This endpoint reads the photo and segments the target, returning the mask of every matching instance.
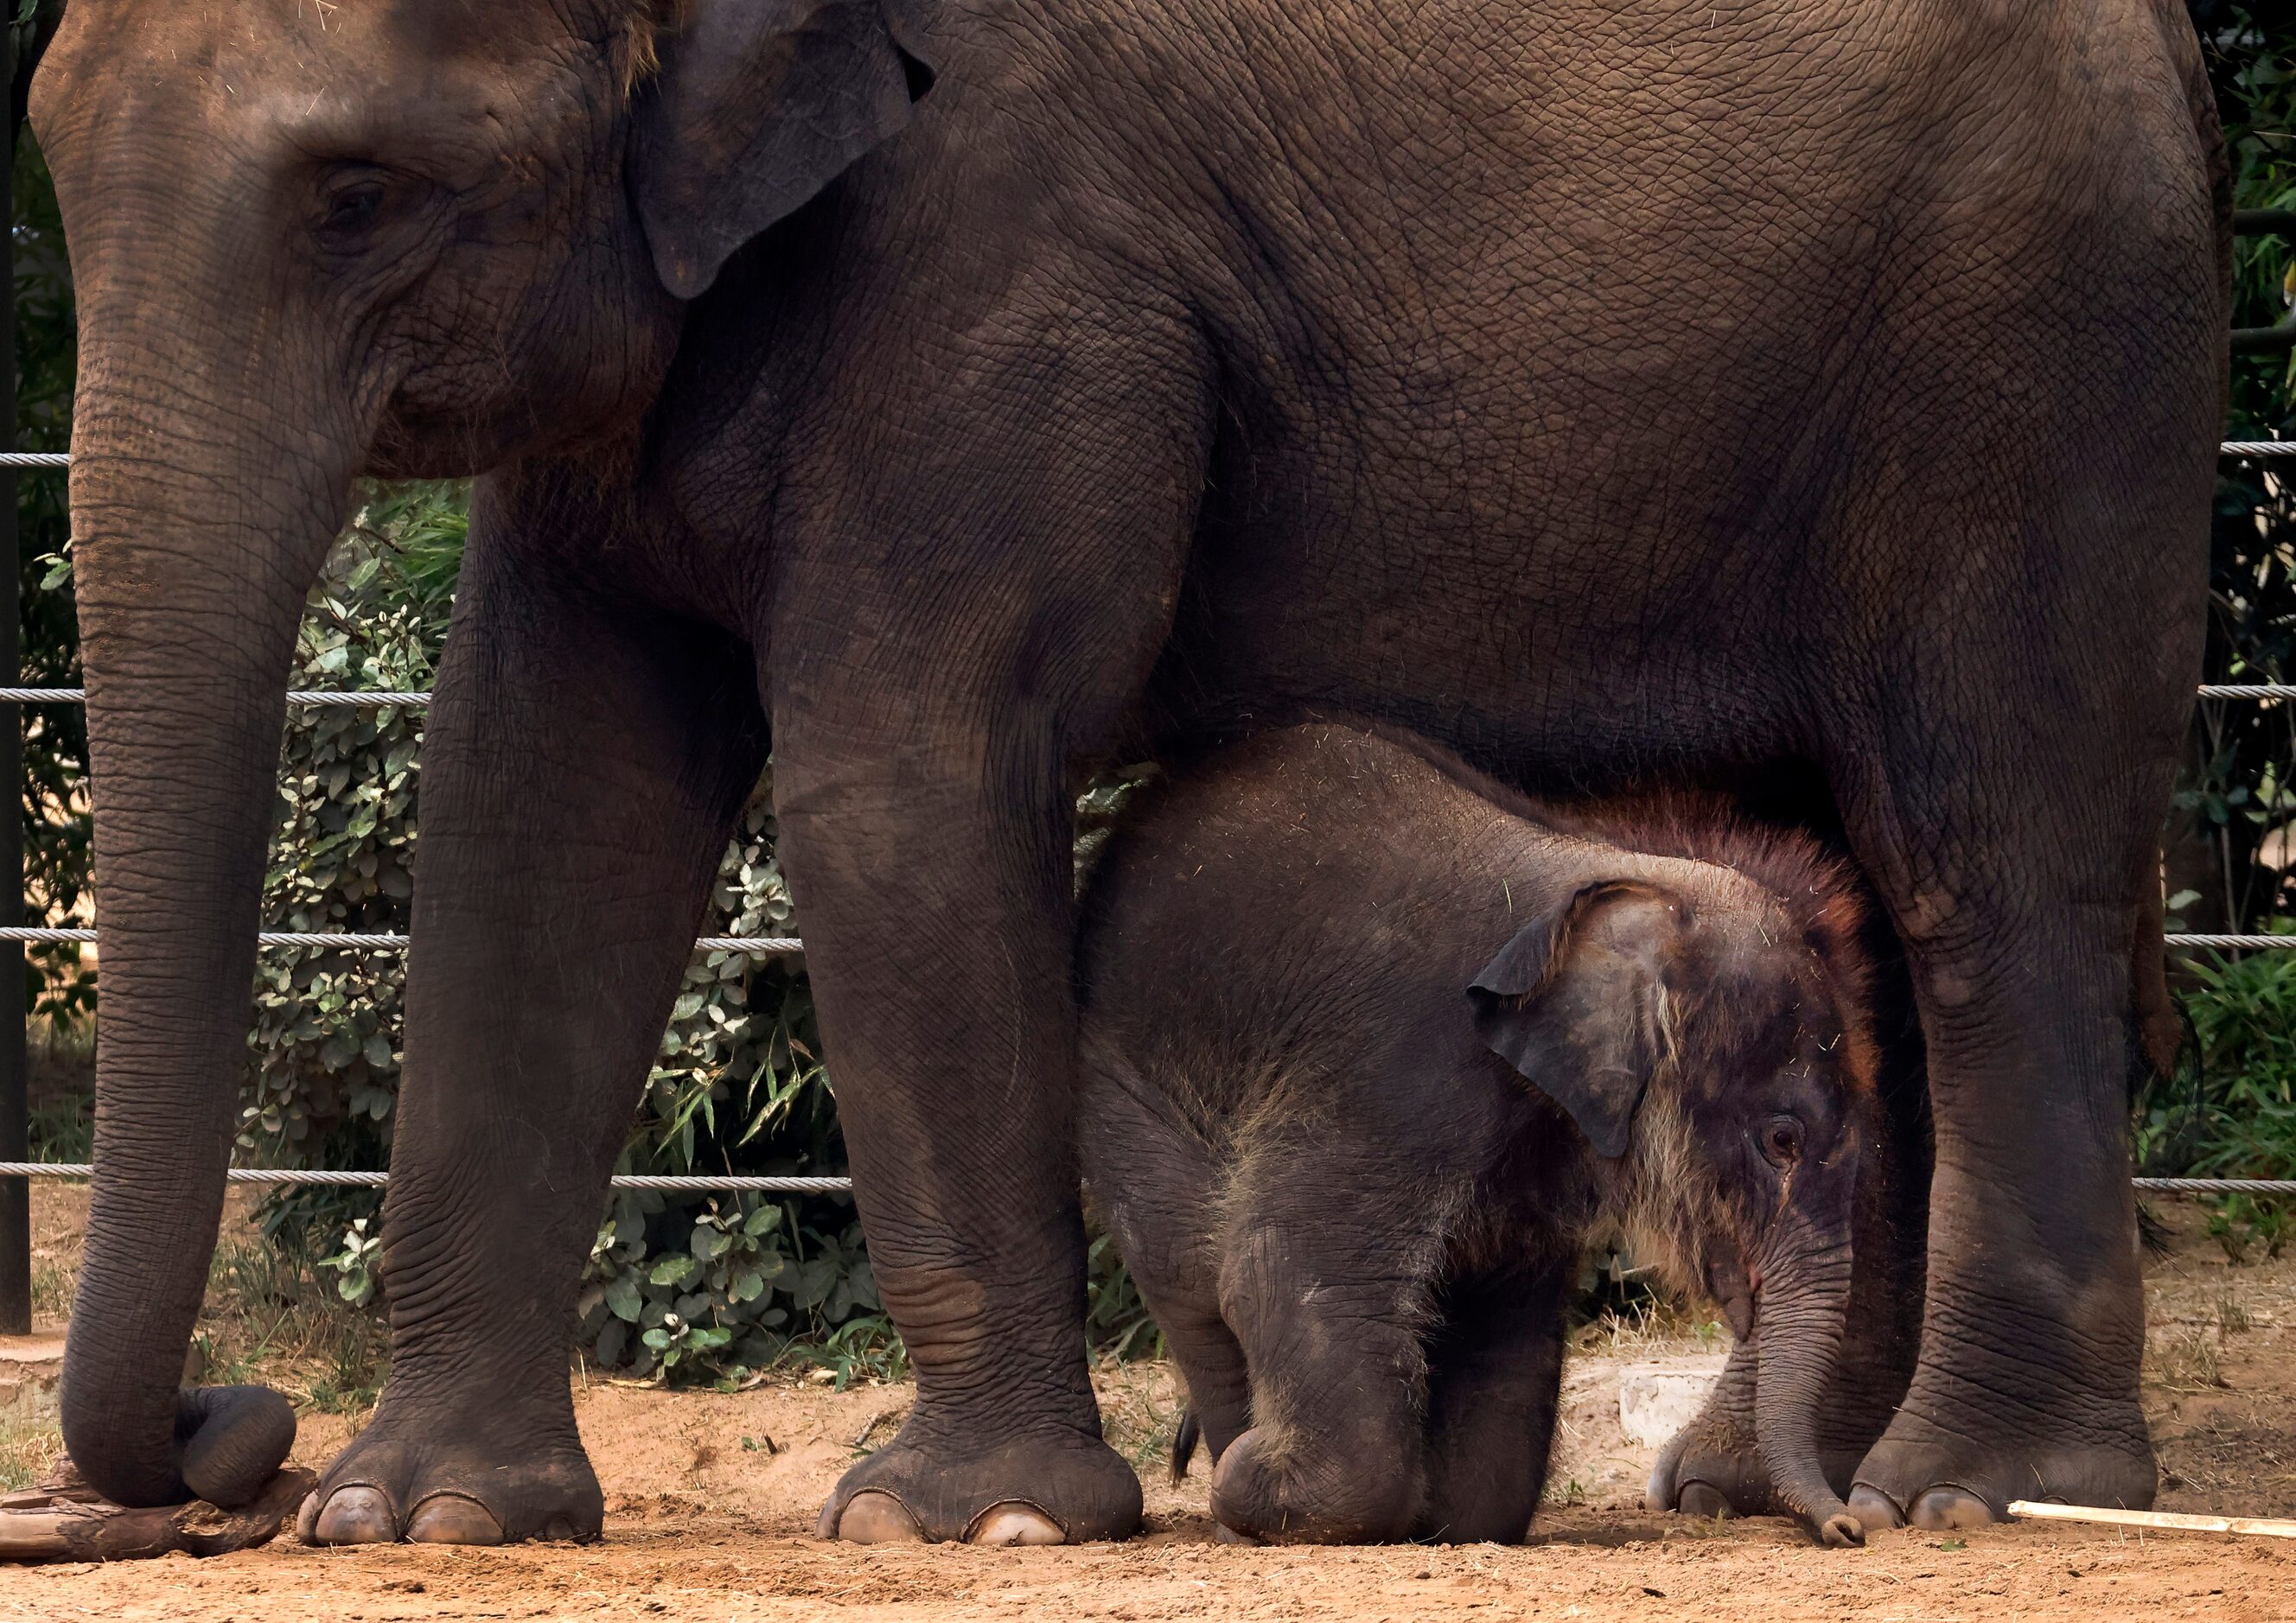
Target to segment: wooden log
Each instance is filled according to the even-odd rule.
[[[2007,1505],[2011,1517],[2067,1521],[2163,1530],[2221,1533],[2296,1538],[2296,1521],[2255,1517],[2233,1517],[2072,1505],[2019,1500]]]
[[[292,1519],[302,1498],[316,1487],[316,1474],[297,1466],[281,1470],[250,1504],[227,1511],[199,1501],[181,1505],[130,1510],[103,1502],[90,1491],[65,1461],[55,1477],[37,1489],[0,1496],[0,1562],[109,1561],[151,1558],[178,1551],[201,1556],[224,1553],[268,1542]]]

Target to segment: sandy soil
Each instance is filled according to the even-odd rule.
[[[910,1400],[906,1388],[771,1387],[739,1395],[672,1393],[590,1381],[577,1392],[583,1431],[609,1495],[607,1539],[590,1548],[303,1550],[289,1541],[221,1560],[23,1569],[0,1573],[0,1619],[146,1619],[184,1623],[269,1623],[269,1619],[684,1619],[1324,1618],[1345,1619],[1610,1618],[1964,1619],[2133,1616],[2238,1620],[2296,1618],[2296,1543],[2020,1524],[1955,1537],[1906,1532],[1879,1534],[1863,1552],[1821,1552],[1779,1521],[1712,1525],[1643,1512],[1638,1494],[1652,1455],[1619,1430],[1616,1380],[1626,1362],[1696,1348],[1590,1335],[1570,1370],[1554,1497],[1532,1545],[1341,1550],[1241,1550],[1211,1542],[1203,1468],[1176,1489],[1161,1469],[1178,1406],[1168,1371],[1140,1365],[1103,1374],[1111,1434],[1148,1480],[1150,1532],[1129,1544],[1060,1550],[853,1549],[805,1537],[820,1501],[864,1436],[882,1440]],[[2185,1215],[2175,1255],[2152,1267],[2147,1401],[2167,1477],[2163,1508],[2296,1514],[2296,1261],[2232,1267]],[[297,1454],[316,1465],[344,1438],[345,1422],[313,1416]]]

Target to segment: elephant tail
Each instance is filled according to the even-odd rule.
[[[1175,1485],[1184,1480],[1201,1437],[1201,1428],[1194,1411],[1191,1408],[1184,1410],[1172,1447],[1170,1465],[1170,1480]]]

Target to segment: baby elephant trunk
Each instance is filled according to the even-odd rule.
[[[1758,1447],[1778,1500],[1823,1544],[1838,1546],[1863,1545],[1864,1527],[1828,1485],[1819,1462],[1816,1424],[1842,1339],[1851,1277],[1851,1248],[1844,1239],[1833,1244],[1784,1244],[1775,1248],[1777,1263],[1765,1271],[1758,1296],[1756,1326],[1759,1355],[1755,1416]]]

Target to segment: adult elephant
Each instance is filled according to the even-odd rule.
[[[167,1500],[242,1423],[223,1402],[179,1414],[175,1381],[219,1211],[290,642],[354,476],[485,471],[430,732],[399,1134],[385,1234],[394,1368],[377,1414],[328,1471],[305,1531],[331,1541],[594,1533],[601,1503],[570,1414],[564,1361],[577,1275],[726,827],[767,746],[878,1279],[918,1369],[920,1400],[897,1440],[852,1470],[823,1516],[843,1535],[1075,1540],[1132,1529],[1138,1486],[1099,1434],[1079,1338],[1082,1261],[1072,1153],[1069,774],[1097,755],[1327,706],[1416,726],[1515,783],[1604,783],[1801,761],[1820,773],[1908,948],[1931,1060],[1938,1144],[1928,1312],[1911,1396],[1860,1469],[1864,1512],[1948,1522],[2029,1495],[2143,1504],[2155,1480],[2136,1391],[2141,1327],[2121,1110],[2133,965],[2158,956],[2152,856],[2196,668],[2226,301],[2218,147],[2194,39],[2175,0],[1981,6],[1945,0],[1480,0],[1401,10],[1368,0],[74,0],[34,94],[72,246],[84,328],[73,496],[96,794],[105,986],[94,1208],[68,1357],[65,1431],[90,1481],[126,1503]]]

